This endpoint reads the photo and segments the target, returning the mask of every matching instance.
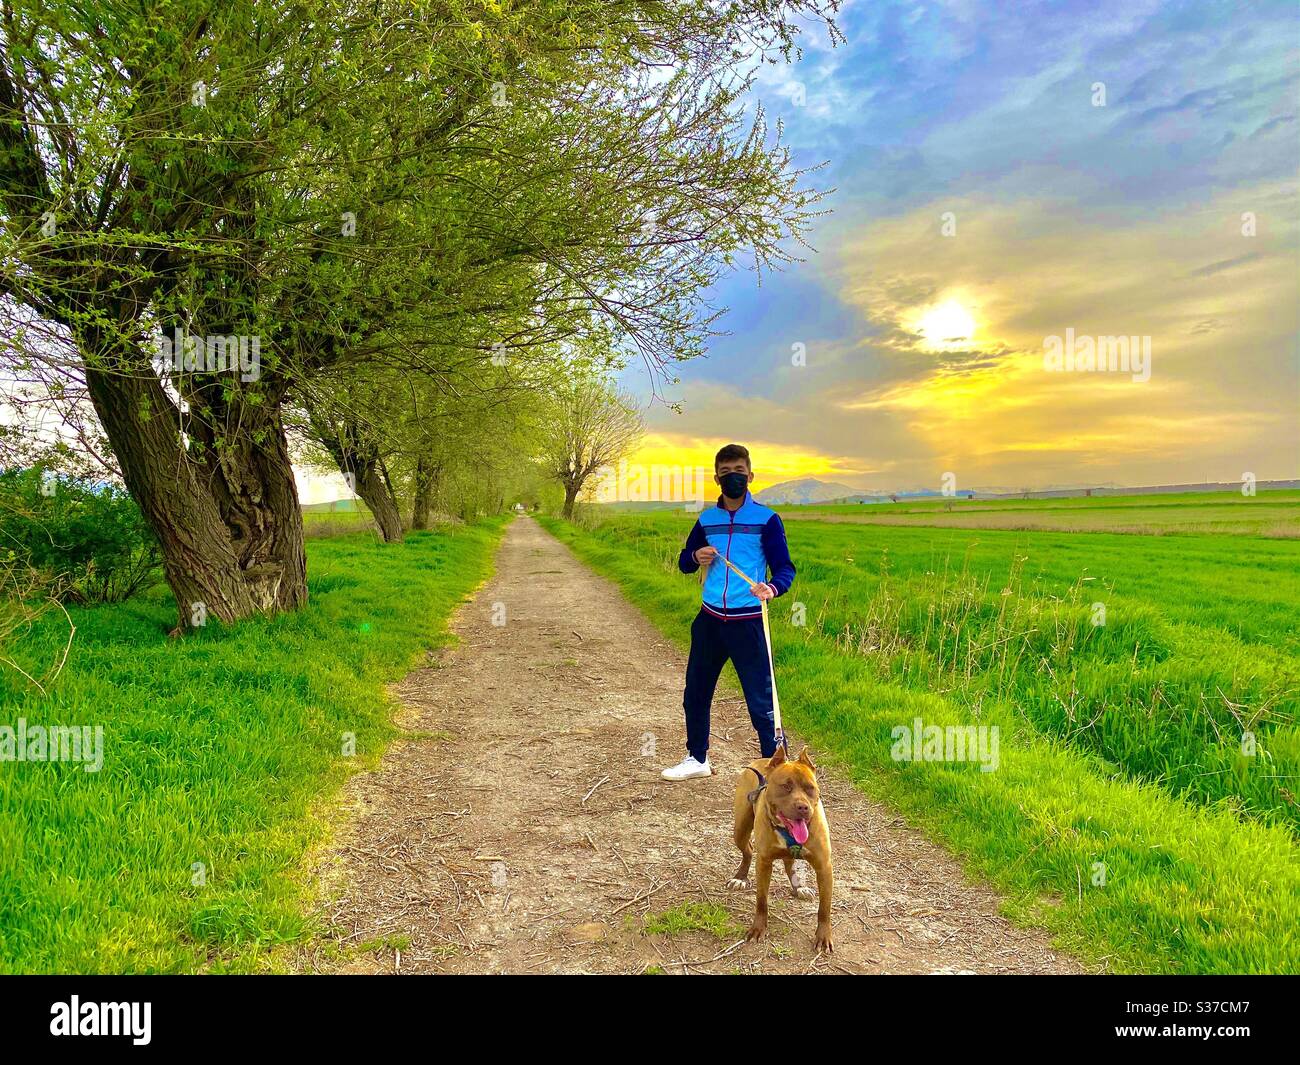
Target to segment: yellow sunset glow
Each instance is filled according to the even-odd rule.
[[[855,476],[853,467],[828,456],[807,450],[751,439],[738,440],[750,449],[755,473],[754,492],[776,483],[809,477],[832,481]],[[711,476],[713,457],[719,447],[732,440],[719,438],[715,440],[690,437],[667,433],[648,433],[628,461],[647,469],[655,466],[688,468],[702,465]]]

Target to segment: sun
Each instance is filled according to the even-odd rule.
[[[978,324],[973,315],[962,303],[955,299],[949,299],[924,309],[916,319],[914,330],[920,336],[925,347],[933,351],[943,351],[959,349],[973,344]]]

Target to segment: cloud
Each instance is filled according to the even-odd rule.
[[[1261,252],[1250,252],[1233,258],[1219,261],[1193,270],[1188,275],[1192,277],[1209,277],[1248,263],[1255,262],[1261,258]]]
[[[1296,474],[1300,445],[1294,400],[1300,390],[1295,283],[1300,245],[1292,49],[1294,15],[1281,7],[1263,7],[1234,22],[1217,3],[989,4],[964,2],[855,4],[843,18],[849,48],[809,50],[803,65],[764,72],[758,93],[781,116],[802,161],[831,160],[832,210],[812,238],[820,254],[755,291],[748,278],[725,282],[719,302],[732,308],[707,363],[683,366],[682,415],[652,411],[654,430],[684,449],[735,439],[758,442],[787,466],[873,487],[936,483],[944,470],[963,470],[962,483],[1043,483],[1092,477],[1129,483]],[[1043,371],[1045,336],[1151,337],[1152,378]],[[969,312],[976,328],[950,331],[936,343],[936,331]],[[794,80],[806,86],[806,107],[781,96]],[[1094,84],[1105,85],[1106,107],[1094,107]],[[946,214],[955,217],[956,236],[940,234]]]
[[[1213,200],[1193,214],[1156,215],[1140,225],[1107,226],[1055,202],[938,204],[867,227],[859,239],[839,249],[840,294],[881,331],[886,343],[870,347],[876,373],[847,406],[866,413],[901,413],[930,456],[978,464],[980,479],[1005,479],[1012,471],[996,467],[1014,453],[1056,452],[1076,458],[1087,447],[1089,466],[1110,465],[1118,481],[1135,455],[1163,449],[1170,467],[1189,471],[1231,455],[1291,472],[1300,438],[1293,412],[1300,379],[1295,353],[1296,203],[1282,210],[1277,189],[1257,189]],[[1044,339],[1067,332],[1094,337],[1151,337],[1152,379],[1136,383],[1130,375],[1045,372]],[[914,301],[936,299],[936,294],[962,300],[980,321],[981,345],[955,353],[928,354],[903,327]],[[1265,222],[1268,235],[1242,236],[1241,217],[1248,204],[1275,203]],[[956,236],[940,236],[940,207],[955,210]],[[1224,251],[1245,246],[1253,250],[1225,256]]]
[[[650,418],[655,430],[681,450],[714,448],[732,438],[759,443],[786,475],[819,476],[874,487],[937,483],[943,472],[955,469],[964,483],[1042,483],[1090,476],[1123,482],[1236,477],[1244,470],[1292,476],[1300,441],[1293,408],[1300,381],[1295,353],[1295,191],[1261,187],[1213,200],[1191,215],[1180,212],[1116,226],[1050,200],[1011,204],[973,199],[931,204],[895,218],[867,222],[818,262],[825,300],[857,311],[857,334],[809,345],[805,366],[774,356],[747,380],[688,385],[682,416],[659,410]],[[1043,338],[1068,331],[1081,336],[1152,338],[1152,377],[1142,383],[1125,374],[1046,372]],[[980,325],[970,346],[934,352],[908,323],[920,309],[949,297],[964,302]],[[1241,216],[1249,204],[1269,204],[1254,238],[1241,234]],[[941,236],[941,215],[950,209],[956,217],[956,236]]]

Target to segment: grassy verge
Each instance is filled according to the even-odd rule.
[[[325,838],[327,803],[350,773],[377,757],[393,735],[384,683],[402,677],[426,649],[447,643],[446,618],[487,574],[504,521],[493,521],[410,535],[404,545],[383,546],[364,534],[309,543],[310,603],[305,611],[225,628],[215,624],[185,640],[166,639],[176,608],[163,594],[117,606],[72,611],[78,631],[69,662],[47,698],[25,689],[10,670],[0,671],[0,724],[103,725],[103,767],[96,773],[69,762],[0,762],[0,972],[134,972],[251,971],[271,966],[276,949],[312,934],[303,857]],[[26,639],[21,650],[36,667],[49,662],[67,634],[51,621]]]
[[[1265,673],[1293,668],[1295,641],[1275,626],[1294,592],[1293,545],[1262,541],[1209,543],[1153,538],[1134,551],[1134,537],[1114,537],[1116,556],[1098,559],[1100,538],[981,532],[979,542],[959,531],[879,529],[802,522],[790,527],[806,624],[797,628],[783,599],[774,626],[783,709],[790,725],[829,754],[866,792],[895,806],[1008,895],[1008,915],[1050,928],[1061,947],[1116,972],[1300,972],[1300,849],[1282,811],[1267,803],[1252,810],[1240,794],[1212,802],[1163,776],[1100,754],[1073,725],[1068,733],[1029,716],[1026,697],[1037,694],[1049,708],[1051,677],[1036,661],[1006,669],[996,686],[998,656],[975,661],[965,684],[966,660],[951,651],[1019,632],[1033,650],[1039,626],[1001,616],[987,598],[999,600],[1015,573],[1017,550],[1033,554],[1032,590],[1016,593],[1058,612],[1073,640],[1053,663],[1082,671],[1073,681],[1101,684],[1102,702],[1144,690],[1144,670],[1161,668],[1183,687],[1168,721],[1183,721],[1183,695],[1209,682],[1258,700],[1276,695]],[[596,569],[620,583],[668,636],[683,644],[698,603],[698,586],[675,571],[675,555],[691,519],[668,514],[617,518],[591,529],[549,519],[545,525]],[[1000,762],[992,773],[969,761],[894,761],[894,730],[918,719],[931,726],[998,725]],[[1080,580],[1080,552],[1112,579],[1105,596],[1117,616],[1097,635],[1080,628],[1067,592]],[[1123,700],[1115,731],[1155,765],[1163,731],[1140,720],[1126,733],[1123,719],[1167,713]],[[1274,703],[1260,736],[1278,735],[1278,757],[1286,757],[1295,721],[1280,720]],[[1216,705],[1176,735],[1180,744],[1214,734],[1209,713],[1233,713]],[[1175,566],[1184,551],[1170,602],[1156,601],[1153,571]],[[1113,664],[1154,633],[1160,648],[1122,669]],[[1276,763],[1262,757],[1242,772],[1269,775]],[[1267,574],[1269,580],[1233,584],[1247,572]],[[896,605],[928,595],[920,609]],[[971,569],[989,579],[969,587]],[[953,581],[935,580],[951,565]],[[1229,602],[1214,598],[1221,583]]]

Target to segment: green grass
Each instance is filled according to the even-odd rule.
[[[735,921],[725,907],[711,903],[683,903],[657,914],[647,914],[642,920],[642,932],[647,935],[677,935],[697,931],[706,933],[722,941],[734,940],[744,935],[744,931]]]
[[[1025,530],[1033,529],[1154,535],[1214,533],[1286,539],[1300,538],[1300,490],[1264,490],[1249,498],[1230,492],[1177,493],[1129,496],[1109,496],[1019,500],[944,499],[904,500],[897,503],[786,505],[776,507],[786,519],[812,519],[872,524]]]
[[[67,762],[0,762],[0,971],[61,973],[249,971],[278,966],[278,948],[306,940],[313,932],[306,868],[311,850],[328,840],[336,791],[351,773],[374,760],[394,735],[384,685],[414,667],[424,650],[449,642],[445,619],[486,575],[504,522],[493,521],[409,536],[405,545],[385,547],[364,534],[309,543],[310,605],[303,611],[169,640],[176,608],[165,593],[111,607],[72,611],[77,630],[71,658],[47,698],[25,689],[11,670],[0,671],[0,723],[103,725],[105,765],[97,774]],[[42,669],[67,636],[51,617],[20,648],[21,660]],[[355,757],[342,755],[347,733],[355,734]]]
[[[1295,839],[1300,749],[1298,738],[1300,543],[1247,537],[1172,537],[904,528],[802,521],[787,525],[799,576],[792,592],[773,607],[773,626],[783,711],[790,725],[825,751],[867,792],[895,806],[1007,893],[1009,914],[1050,928],[1064,947],[1115,972],[1300,972],[1300,850]],[[589,529],[549,519],[546,525],[594,567],[617,580],[667,635],[684,644],[698,601],[698,585],[675,569],[691,517],[664,513],[614,517]],[[926,725],[998,725],[1001,765],[987,773],[971,762],[894,761],[894,730],[920,717]],[[1242,755],[1241,734],[1248,725],[1257,740],[1255,756]],[[1106,625],[1092,625],[1094,602],[1106,604]]]

